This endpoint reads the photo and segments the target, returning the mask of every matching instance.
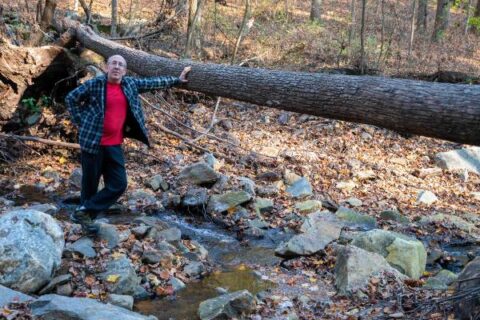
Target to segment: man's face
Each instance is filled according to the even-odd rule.
[[[107,66],[107,71],[108,81],[112,83],[120,83],[122,79],[122,78],[126,73],[126,62],[124,58],[122,56],[118,55],[114,55],[108,59]]]

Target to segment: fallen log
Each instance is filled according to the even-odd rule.
[[[247,68],[214,64],[206,64],[187,61],[176,61],[148,54],[106,39],[96,34],[89,28],[71,20],[65,18],[64,25],[74,28],[77,39],[86,47],[105,57],[115,54],[120,54],[125,57],[129,69],[143,76],[151,76],[165,74],[178,74],[186,65],[192,65],[192,70],[188,83],[184,88],[212,95],[220,96],[289,111],[354,122],[374,125],[401,132],[433,137],[467,144],[480,145],[480,86],[437,83],[380,77],[335,75]]]

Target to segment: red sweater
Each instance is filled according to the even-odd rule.
[[[103,133],[100,144],[105,146],[118,145],[123,143],[123,129],[127,114],[128,103],[120,84],[108,83],[107,81],[106,96],[106,102],[104,118],[104,124]]]

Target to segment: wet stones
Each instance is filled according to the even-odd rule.
[[[224,319],[230,319],[234,318],[241,319],[253,312],[256,305],[255,300],[252,294],[246,290],[242,290],[228,294],[221,295],[221,296],[204,301],[200,304],[198,312],[199,317],[203,320]]]

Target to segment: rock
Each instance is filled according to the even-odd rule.
[[[244,191],[234,191],[219,195],[213,195],[211,196],[207,206],[207,212],[211,213],[212,212],[216,212],[218,213],[227,211],[237,206],[247,202],[251,200],[252,196],[248,193]]]
[[[354,238],[351,244],[368,251],[380,254],[395,268],[401,272],[414,279],[419,279],[425,270],[427,254],[422,242],[394,232],[376,229],[364,233]]]
[[[356,212],[356,211],[340,206],[342,207],[339,207],[335,214],[339,219],[353,224],[361,226],[367,229],[375,228],[377,224],[376,219],[373,217],[366,215],[361,214]]]
[[[169,192],[165,192],[162,194],[162,198],[161,202],[163,206],[168,208],[177,207],[181,204],[181,196],[177,194]]]
[[[109,304],[104,304],[92,299],[84,298],[71,298],[52,294],[42,296],[30,305],[32,313],[36,318],[45,319],[65,320],[69,319],[82,320],[103,320],[107,319],[124,320],[152,320],[158,318],[151,316],[145,316],[125,309],[120,307]]]
[[[238,180],[240,183],[240,185],[244,191],[248,193],[253,197],[255,197],[255,182],[250,179],[246,177],[239,177]]]
[[[4,306],[12,302],[23,302],[30,301],[34,300],[34,298],[30,296],[24,294],[20,292],[15,291],[1,285],[0,286],[0,310],[2,310]]]
[[[42,115],[41,113],[35,113],[29,116],[25,119],[26,123],[28,126],[32,126],[38,122],[41,119]]]
[[[259,215],[263,213],[267,213],[272,211],[274,207],[274,203],[273,200],[269,199],[261,198],[256,198],[254,204],[255,212]]]
[[[183,183],[199,185],[201,186],[207,184],[213,184],[217,181],[219,177],[218,173],[213,170],[207,163],[199,162],[186,167],[182,170],[177,178],[178,182]]]
[[[142,261],[148,264],[155,264],[159,262],[163,259],[171,259],[173,258],[173,254],[169,251],[164,250],[162,251],[154,249],[144,250],[142,257]]]
[[[239,319],[244,319],[255,310],[255,300],[251,293],[246,290],[244,290],[226,294],[201,302],[198,310],[198,314],[201,320]]]
[[[305,233],[293,236],[289,241],[280,244],[275,251],[277,255],[288,258],[297,256],[310,255],[325,249],[326,246],[333,241],[338,239],[340,235],[342,227],[338,222],[335,217],[326,213],[312,213],[305,221],[301,228]]]
[[[73,289],[71,283],[66,283],[66,284],[58,286],[56,289],[56,293],[57,295],[66,296],[71,296],[73,293]]]
[[[181,231],[180,229],[176,227],[174,227],[161,231],[158,232],[156,238],[158,240],[164,240],[168,242],[172,242],[181,240]]]
[[[414,171],[416,172],[412,173],[420,178],[425,178],[429,176],[434,176],[442,174],[442,172],[443,172],[441,168],[423,168],[419,169]]]
[[[313,194],[313,190],[309,182],[306,178],[300,178],[302,179],[298,180],[291,185],[286,189],[286,192],[293,198],[304,198],[312,195]]]
[[[0,217],[0,284],[4,285],[12,289],[21,291],[25,293],[31,293],[35,292],[49,282],[54,271],[60,266],[62,254],[64,247],[64,238],[63,231],[54,218],[47,214],[38,211],[30,210],[20,210],[9,212]]]
[[[67,274],[59,276],[58,276],[51,280],[50,283],[41,290],[40,289],[39,295],[43,295],[51,292],[58,286],[62,285],[70,281],[72,277],[71,274]]]
[[[205,267],[202,262],[194,261],[189,263],[184,267],[184,273],[191,278],[195,278],[199,276],[206,271]]]
[[[372,136],[370,133],[366,132],[362,132],[360,136],[361,136],[362,140],[368,141],[374,138]]]
[[[238,206],[234,208],[234,212],[232,213],[234,222],[238,222],[242,219],[244,219],[248,218],[249,214],[249,212],[244,208],[240,206]]]
[[[269,182],[277,181],[282,179],[282,176],[279,174],[275,172],[271,171],[267,171],[267,172],[260,173],[256,178],[257,180],[266,181],[271,181]]]
[[[213,154],[209,153],[205,153],[203,157],[204,160],[213,170],[218,171],[223,165],[223,159],[222,161],[218,161],[214,156]]]
[[[208,198],[207,189],[205,188],[192,188],[190,187],[187,191],[182,201],[182,205],[187,207],[191,207],[204,206],[208,203]]]
[[[34,210],[42,212],[48,214],[53,215],[58,212],[59,209],[55,205],[51,204],[35,204],[37,205],[32,205],[27,208],[29,210]]]
[[[81,188],[82,175],[82,171],[81,168],[75,168],[72,172],[72,173],[69,179],[71,185],[72,185],[79,189]]]
[[[107,298],[107,302],[111,303],[113,305],[124,308],[129,310],[133,310],[134,298],[131,296],[127,295],[109,294]]]
[[[471,147],[467,148],[459,149],[446,152],[438,153],[435,157],[436,164],[442,169],[451,170],[466,170],[473,173],[480,175],[480,147]]]
[[[384,258],[379,254],[370,252],[354,246],[349,245],[345,246],[340,246],[337,250],[337,255],[335,269],[335,285],[341,295],[348,295],[364,288],[368,285],[371,277],[376,277],[386,272],[392,274],[401,279],[405,278],[396,269],[392,268]]]
[[[127,295],[135,295],[137,288],[140,284],[140,278],[136,274],[135,270],[131,264],[130,260],[124,256],[123,256],[118,259],[115,259],[108,262],[106,266],[106,271],[99,276],[110,285],[112,293]]]
[[[110,224],[104,223],[97,223],[97,224],[99,228],[97,235],[100,239],[105,240],[107,243],[108,248],[112,249],[116,247],[119,244],[120,240],[119,234],[115,226]]]
[[[161,231],[166,229],[170,227],[169,226],[168,224],[155,217],[151,217],[145,216],[143,217],[139,217],[134,219],[134,223],[142,224],[147,226],[157,231]],[[147,232],[147,237],[149,233],[150,232]]]
[[[141,226],[136,227],[131,230],[133,234],[134,234],[137,239],[140,239],[144,237],[151,228],[150,226],[143,225],[139,225]]]
[[[154,191],[161,189],[164,191],[167,191],[169,187],[168,183],[167,183],[161,175],[155,175],[148,180],[146,184],[149,187]]]
[[[360,199],[353,197],[350,198],[345,201],[345,202],[349,204],[354,207],[362,206],[363,202]]]
[[[243,231],[245,236],[254,238],[261,239],[265,237],[266,231],[257,227],[249,227]]]
[[[132,192],[128,197],[128,201],[130,205],[140,202],[144,205],[152,205],[156,204],[157,200],[154,193],[150,190],[141,189],[137,189]]]
[[[292,185],[299,180],[303,178],[302,177],[287,169],[285,169],[283,176],[284,180],[287,185]]]
[[[469,233],[478,233],[479,231],[475,224],[455,215],[451,215],[439,213],[434,215],[422,217],[419,222],[422,224],[439,223],[456,228]]]
[[[398,222],[404,224],[409,223],[409,219],[406,217],[402,215],[397,211],[393,210],[385,210],[387,211],[382,211],[380,214],[380,219],[382,220],[389,221],[393,221]]]
[[[175,293],[187,287],[186,286],[181,280],[174,277],[171,277],[169,281],[168,280],[169,285],[171,285]]]
[[[426,288],[440,290],[446,290],[453,282],[457,280],[458,276],[454,273],[448,270],[443,269],[439,272],[433,277],[429,278],[426,282],[424,286]]]
[[[226,187],[228,183],[229,177],[225,175],[221,174],[220,174],[218,179],[216,183],[211,188],[213,192],[221,193]]]
[[[269,226],[270,225],[263,220],[261,219],[256,218],[258,219],[250,220],[248,222],[248,226],[252,228],[267,229]]]
[[[467,292],[470,290],[477,290],[480,286],[480,257],[477,257],[469,263],[467,265],[459,275],[457,280],[458,285],[456,289],[456,294]],[[476,295],[476,296],[469,299],[459,299],[454,303],[455,319],[466,320],[474,319],[474,316],[480,314],[480,296]],[[464,282],[467,279],[472,279]]]
[[[309,213],[313,212],[322,208],[322,202],[317,200],[305,200],[307,201],[300,202],[295,204],[295,208],[298,212],[303,213]]]
[[[222,119],[219,124],[220,124],[221,127],[227,131],[230,131],[233,127],[233,126],[232,122],[228,119]]]
[[[351,181],[341,181],[336,184],[336,188],[341,190],[350,191],[357,187],[356,183],[350,180]]]
[[[417,203],[421,204],[430,205],[437,201],[438,199],[435,194],[430,191],[426,190],[422,190],[418,193],[417,198]]]
[[[278,118],[278,123],[282,125],[287,125],[290,119],[290,113],[286,112],[282,112]]]
[[[280,187],[274,184],[270,184],[272,185],[262,186],[257,188],[257,194],[261,197],[266,197],[277,196],[280,192]]]

